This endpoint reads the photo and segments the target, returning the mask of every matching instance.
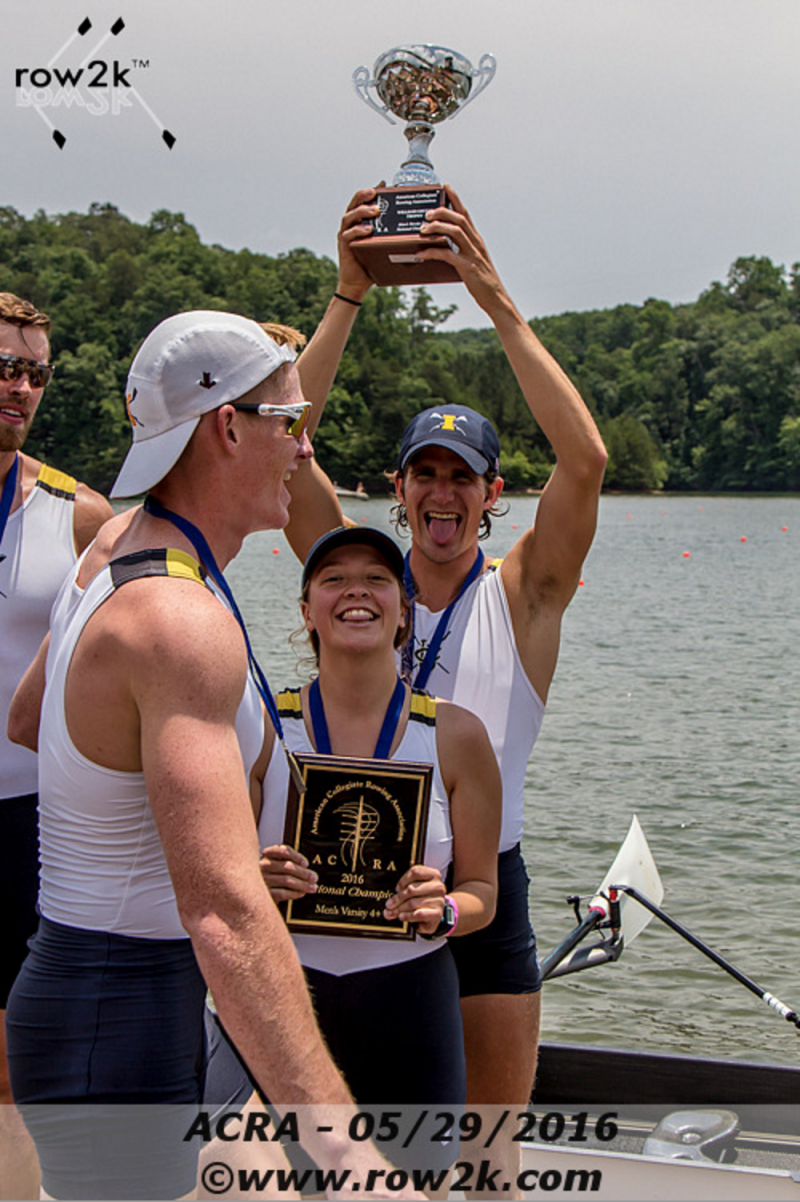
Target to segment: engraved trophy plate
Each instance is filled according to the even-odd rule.
[[[494,76],[496,65],[493,55],[484,53],[476,69],[465,57],[444,47],[422,44],[394,48],[381,55],[374,64],[372,78],[364,65],[353,72],[354,87],[362,99],[392,124],[396,124],[391,114],[406,122],[404,133],[408,142],[408,153],[389,189],[379,189],[377,199],[381,212],[373,222],[374,236],[353,244],[353,253],[376,284],[420,284],[458,280],[458,274],[451,265],[440,261],[420,262],[416,255],[424,246],[447,245],[446,239],[420,238],[418,231],[426,210],[446,204],[445,195],[427,152],[437,124],[450,119],[480,94]],[[372,88],[382,103],[378,104],[371,94]]]
[[[280,904],[291,932],[409,940],[416,937],[416,924],[383,918],[384,905],[409,867],[423,858],[432,775],[432,765],[298,753],[296,757],[305,787],[302,792],[290,781],[283,841],[302,853],[318,876],[317,892]]]

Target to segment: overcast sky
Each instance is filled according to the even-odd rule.
[[[138,222],[160,207],[184,213],[206,242],[275,254],[301,245],[333,257],[338,220],[355,187],[393,176],[405,154],[402,125],[392,127],[357,99],[351,72],[396,45],[425,41],[453,48],[476,64],[486,51],[498,59],[495,79],[467,110],[439,127],[430,152],[438,173],[462,193],[512,295],[526,317],[662,298],[674,302],[692,300],[741,255],[765,255],[787,267],[800,259],[798,120],[800,116],[800,3],[796,0],[356,0],[43,0],[25,5],[3,0],[0,107],[0,202],[24,213],[83,211],[93,202],[111,202]],[[115,58],[142,103],[121,85],[116,92],[134,103],[115,115],[58,103],[56,94],[38,111],[20,105],[15,72],[46,67],[57,56],[54,67],[107,62],[110,83]],[[438,304],[460,304],[447,328],[487,324],[460,286],[431,286]],[[115,90],[83,88],[86,104],[97,109]],[[65,46],[87,16],[93,28]],[[97,45],[120,16],[126,27]],[[177,139],[170,151],[160,136],[164,126]],[[47,122],[68,139],[58,150]]]

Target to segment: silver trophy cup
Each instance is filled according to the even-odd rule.
[[[448,237],[420,233],[427,211],[449,205],[446,194],[427,154],[437,124],[451,118],[486,87],[496,73],[495,57],[484,54],[477,69],[463,56],[443,47],[421,44],[393,48],[376,59],[371,76],[363,65],[353,73],[354,86],[363,100],[393,125],[395,116],[404,122],[409,153],[389,188],[378,187],[375,198],[380,214],[371,221],[372,236],[353,241],[351,249],[369,277],[378,285],[417,284],[454,281],[460,278],[451,256],[420,259],[420,254],[433,248],[455,250]]]
[[[393,48],[380,56],[374,64],[372,78],[364,65],[353,72],[353,82],[360,97],[390,123],[396,124],[390,113],[406,122],[405,135],[408,141],[408,155],[393,179],[394,186],[434,186],[440,183],[429,157],[428,149],[435,132],[434,126],[453,117],[470,102],[490,83],[496,71],[496,62],[492,54],[484,54],[476,68],[462,55],[443,47],[421,44]],[[373,89],[382,103],[378,104],[371,94]]]

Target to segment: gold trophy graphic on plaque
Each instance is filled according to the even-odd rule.
[[[339,807],[336,812],[343,816],[342,826],[343,836],[341,847],[342,858],[350,864],[352,871],[356,872],[365,865],[365,851],[369,842],[380,826],[380,814],[375,807],[365,804],[363,793],[357,801],[350,801]]]

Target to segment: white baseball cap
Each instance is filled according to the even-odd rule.
[[[233,313],[202,310],[182,313],[163,320],[145,339],[131,365],[126,392],[126,405],[133,432],[133,442],[110,493],[111,498],[137,497],[162,480],[180,458],[202,415],[238,398],[270,376],[281,365],[295,360],[295,350],[272,340],[257,322]]]

